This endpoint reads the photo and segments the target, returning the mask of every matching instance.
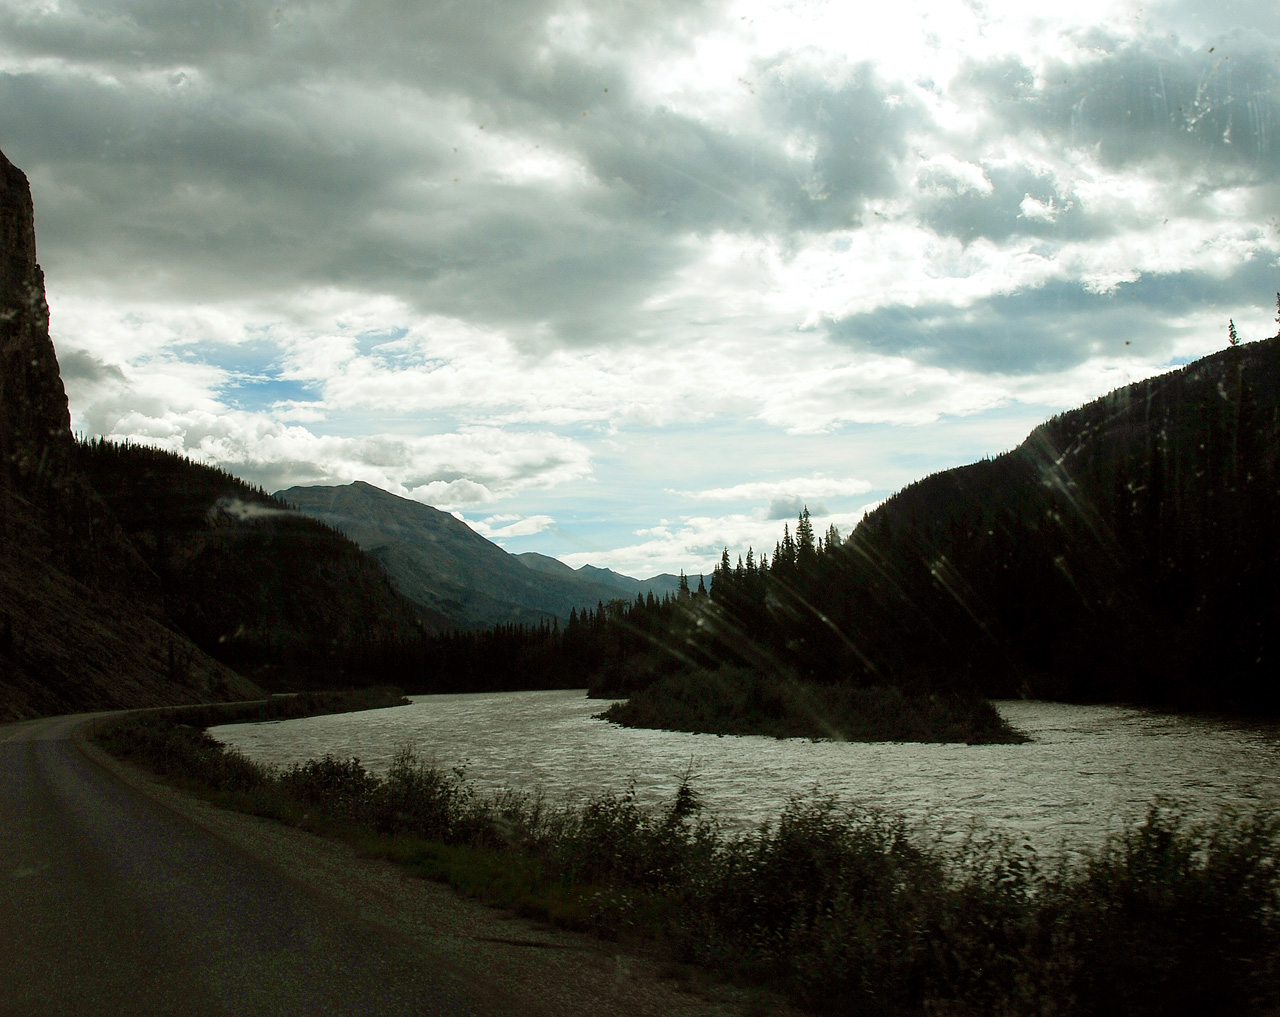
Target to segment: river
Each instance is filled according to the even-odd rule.
[[[874,806],[900,815],[929,834],[953,841],[974,830],[992,830],[1030,843],[1045,856],[1088,847],[1125,822],[1140,819],[1156,796],[1183,802],[1192,817],[1209,816],[1224,807],[1280,806],[1280,728],[1159,714],[1131,708],[1024,701],[997,701],[999,711],[1032,741],[1018,745],[817,742],[749,736],[712,736],[623,728],[592,718],[609,703],[585,698],[583,690],[413,697],[412,706],[269,723],[228,725],[212,729],[210,734],[258,761],[282,766],[327,754],[359,758],[373,773],[384,773],[396,748],[407,745],[441,766],[461,766],[480,788],[542,789],[550,801],[579,800],[605,790],[622,791],[633,783],[641,803],[666,802],[686,773],[710,812],[730,829],[746,829],[775,818],[794,795],[832,795],[844,803]]]

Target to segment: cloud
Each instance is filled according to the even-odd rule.
[[[300,515],[300,513],[291,510],[275,508],[254,503],[249,503],[237,498],[225,497],[218,499],[208,512],[211,517],[220,513],[242,521]]]
[[[474,530],[486,538],[500,544],[507,538],[529,536],[543,532],[555,526],[555,519],[547,515],[540,515],[524,517],[508,514],[492,516],[478,520],[469,520],[459,514],[460,518]]]
[[[1178,271],[1171,262],[1167,271],[1146,272],[1134,267],[1131,278],[1117,278],[1122,263],[1114,262],[1114,274],[1105,268],[1106,262],[1094,251],[1100,284],[1091,289],[1087,283],[1058,281],[987,300],[963,312],[946,305],[916,308],[911,312],[888,308],[825,323],[831,337],[886,355],[908,357],[912,362],[990,374],[1026,375],[1068,371],[1094,358],[1141,358],[1148,363],[1167,363],[1176,353],[1179,339],[1190,330],[1169,319],[1206,303],[1221,303],[1225,308],[1246,306],[1265,293],[1275,274],[1275,261],[1251,256],[1245,247],[1232,252],[1229,237],[1215,237],[1200,248],[1205,270]],[[1152,243],[1128,246],[1129,266],[1148,253],[1159,265],[1165,254],[1152,237]]]
[[[968,187],[951,191],[926,186],[921,189],[927,196],[916,205],[922,221],[939,234],[956,237],[966,243],[982,238],[999,242],[1016,237],[1051,239],[1058,242],[1096,232],[1075,194],[1060,191],[1056,175],[1046,167],[1015,163],[1006,165],[991,164],[980,167],[986,188]]]
[[[680,491],[680,495],[697,500],[718,501],[762,501],[781,498],[848,496],[866,493],[872,486],[868,481],[852,478],[835,478],[818,475],[810,477],[798,477],[781,481],[754,481],[721,488],[715,488],[698,491]]]
[[[75,430],[116,440],[161,446],[222,467],[271,490],[303,484],[334,484],[362,480],[398,494],[444,508],[488,503],[526,490],[554,487],[581,479],[591,472],[591,452],[578,441],[548,432],[468,425],[439,433],[400,434],[371,432],[343,435],[286,421],[297,416],[288,406],[280,413],[231,409],[217,394],[227,380],[225,373],[179,360],[149,361],[145,373],[110,365],[88,353],[74,350],[59,355],[73,366],[66,385],[74,398],[72,421]],[[342,425],[341,414],[328,414],[329,425]]]
[[[667,498],[699,498],[768,527],[766,515],[883,492],[908,466],[973,451],[961,434],[993,433],[1218,346],[1225,318],[1265,325],[1280,255],[1277,12],[1259,0],[1223,0],[1209,17],[1194,1],[1087,0],[1050,13],[1010,1],[916,0],[877,6],[703,2],[607,5],[538,0],[468,4],[333,1],[257,6],[206,0],[19,0],[0,9],[0,132],[8,156],[31,176],[56,340],[77,428],[181,449],[269,486],[359,480],[484,517],[503,540],[564,540],[578,518],[612,519],[595,546],[689,553],[738,533],[728,514],[637,539],[633,531],[679,515]],[[826,478],[856,472],[872,489],[759,486],[758,477]],[[941,436],[923,459],[917,448],[924,432]]]
[[[1280,145],[1270,127],[1280,112],[1280,79],[1271,48],[1260,39],[1237,36],[1208,51],[1150,39],[1131,41],[1096,33],[1082,39],[1083,60],[1049,60],[1037,71],[1011,60],[969,66],[959,84],[987,98],[991,113],[1022,129],[1029,128],[1077,149],[1096,151],[1103,164],[1111,167],[1178,164],[1217,185],[1274,178],[1280,170]]]
[[[798,497],[783,497],[774,499],[770,502],[767,512],[767,517],[772,520],[789,519],[798,519],[803,511],[810,511],[811,515],[820,516],[826,516],[828,511],[826,505],[821,502],[813,502],[811,506],[808,500]]]
[[[711,118],[659,102],[643,88],[644,61],[660,46],[665,60],[692,44],[680,33],[720,17],[720,4],[649,12],[641,20],[617,10],[568,13],[556,3],[517,3],[491,26],[441,7],[319,3],[273,18],[191,3],[178,16],[145,2],[111,14],[75,4],[5,17],[15,55],[0,73],[0,131],[17,142],[42,200],[42,238],[53,253],[49,269],[138,297],[157,285],[188,300],[224,300],[317,284],[393,294],[417,309],[513,329],[520,344],[597,344],[637,333],[648,295],[690,264],[689,235],[724,231],[776,236],[859,221],[863,199],[895,189],[893,168],[917,113],[864,65],[822,71],[796,59],[767,60],[750,69],[760,93],[742,117]]]
[[[58,354],[60,374],[65,383],[71,383],[87,388],[106,383],[122,383],[126,380],[123,371],[118,367],[103,361],[84,350],[68,349]]]

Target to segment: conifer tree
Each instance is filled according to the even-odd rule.
[[[816,558],[816,552],[814,534],[807,505],[798,518],[796,536],[796,558],[799,563],[805,565],[811,564]]]
[[[728,589],[728,553],[726,547],[723,551],[720,559],[713,568],[711,592],[713,597],[719,598],[724,596]]]
[[[780,556],[785,566],[790,567],[795,565],[796,561],[796,545],[792,537],[787,524],[784,524],[784,534],[780,549]]]

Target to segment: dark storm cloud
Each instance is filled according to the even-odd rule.
[[[766,518],[773,520],[793,520],[798,518],[802,511],[808,510],[813,516],[824,516],[828,514],[827,506],[821,502],[806,499],[800,496],[793,497],[780,497],[771,500],[767,509]]]
[[[1273,0],[1215,0],[1211,4],[1201,0],[1166,0],[1149,7],[1154,16],[1177,27],[1180,33],[1198,38],[1206,46],[1229,40],[1245,31],[1256,43],[1264,35],[1280,43],[1280,6]],[[1241,26],[1249,26],[1243,31]]]
[[[1101,36],[1089,39],[1095,58],[1079,64],[1051,63],[1044,69],[1042,86],[1037,87],[1031,70],[1012,60],[970,67],[957,84],[985,96],[993,113],[1008,126],[1039,131],[1072,147],[1095,148],[1106,165],[1119,167],[1162,159],[1207,173],[1211,180],[1232,184],[1275,178],[1280,172],[1280,68],[1275,50],[1239,33],[1208,52],[1155,42],[1123,43]]]
[[[1147,275],[1107,293],[1091,293],[1075,282],[1057,281],[1040,288],[990,298],[970,308],[935,305],[908,309],[890,307],[825,323],[832,339],[879,353],[908,357],[920,363],[987,373],[1026,375],[1068,370],[1096,356],[1131,356],[1157,363],[1168,361],[1177,337],[1166,321],[1208,306],[1220,306],[1224,340],[1227,319],[1254,305],[1273,288],[1275,266],[1260,259],[1249,262],[1225,280],[1193,272]]]
[[[924,125],[924,117],[915,108],[875,79],[870,66],[863,65],[846,81],[834,85],[813,76],[769,76],[764,108],[771,113],[778,130],[796,132],[813,146],[812,180],[807,189],[818,201],[808,205],[796,216],[799,223],[818,228],[842,228],[853,224],[864,198],[890,195],[900,188],[896,177],[897,161],[906,153],[908,132]]]
[[[433,153],[382,144],[376,161],[359,149],[359,125],[324,124],[286,95],[248,100],[179,83],[128,89],[82,76],[0,74],[0,132],[9,150],[20,150],[37,190],[42,254],[53,269],[127,285],[134,273],[144,289],[159,280],[182,295],[249,294],[324,272],[335,242],[349,233],[390,178],[414,159],[429,165]]]
[[[86,351],[75,349],[63,349],[58,354],[59,373],[63,380],[68,383],[85,382],[92,384],[105,381],[124,382],[126,377],[119,367],[108,364]]]
[[[322,284],[396,294],[420,310],[521,327],[578,343],[636,332],[627,316],[691,257],[685,237],[725,230],[784,237],[792,231],[854,226],[866,197],[894,189],[893,167],[916,116],[864,68],[836,85],[777,66],[758,67],[759,108],[765,128],[752,133],[648,104],[633,89],[635,54],[686,49],[719,4],[619,5],[565,10],[552,1],[413,5],[389,2],[258,5],[191,0],[180,3],[67,4],[43,15],[0,14],[0,33],[10,51],[63,62],[0,76],[0,138],[41,190],[41,240],[62,278],[93,278],[136,296],[160,287],[179,299],[214,299]],[[485,145],[495,135],[577,160],[593,181],[585,197],[549,180],[503,180],[486,164]]]
[[[739,134],[724,126],[675,114],[671,111],[604,106],[598,122],[573,145],[609,189],[609,202],[620,206],[618,214],[670,232],[731,230],[781,236],[797,230],[847,228],[859,222],[864,200],[896,191],[895,161],[904,154],[907,133],[920,119],[912,106],[893,103],[887,90],[866,67],[858,68],[849,82],[831,83],[809,76],[788,74],[783,67],[761,65],[753,75],[766,131]],[[807,153],[801,157],[787,151],[787,139],[796,139]]]
[[[915,204],[922,221],[941,234],[954,236],[968,243],[980,237],[999,242],[1014,236],[1051,237],[1057,240],[1080,239],[1092,233],[1108,233],[1111,229],[1089,221],[1077,200],[1070,194],[1061,193],[1051,175],[1023,166],[987,167],[986,176],[991,185],[991,190],[949,188],[941,181],[934,187],[927,172],[920,181],[930,195]],[[1028,197],[1051,209],[1051,217],[1029,214],[1023,208]]]

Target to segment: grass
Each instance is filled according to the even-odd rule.
[[[1045,869],[1029,847],[991,839],[948,850],[909,832],[903,821],[870,809],[845,810],[829,799],[795,799],[775,821],[748,835],[727,835],[705,816],[695,789],[685,782],[662,810],[643,810],[631,792],[602,795],[574,807],[550,807],[536,794],[479,794],[460,770],[442,770],[401,749],[386,777],[371,775],[356,761],[328,757],[279,770],[259,766],[170,715],[136,715],[97,736],[107,749],[227,805],[349,840],[365,853],[395,860],[417,874],[534,918],[616,939],[646,943],[667,956],[674,971],[692,964],[745,984],[779,989],[815,1012],[953,1015],[1145,1015],[1274,1014],[1280,1003],[1280,816],[1262,812],[1191,825],[1173,805],[1156,803],[1143,821],[1114,835],[1081,860]]]
[[[1027,741],[1006,722],[988,701],[975,697],[906,692],[895,686],[858,688],[845,685],[825,686],[784,677],[766,676],[745,668],[725,667],[714,671],[697,670],[664,678],[634,693],[626,702],[614,704],[598,716],[623,726],[703,733],[820,738],[848,741],[966,742],[972,744],[1011,743]]]

